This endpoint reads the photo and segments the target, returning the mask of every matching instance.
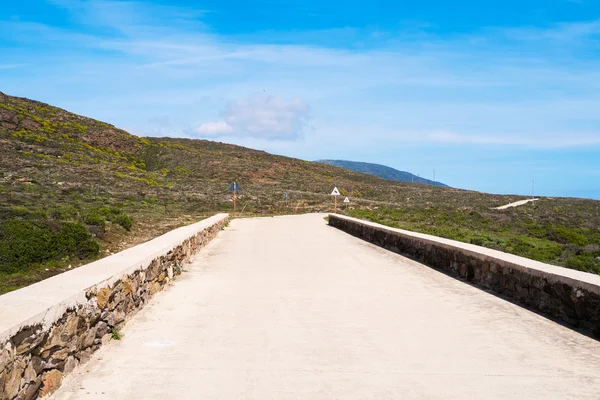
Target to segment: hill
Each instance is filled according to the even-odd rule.
[[[438,227],[440,235],[450,235],[458,225],[465,233],[461,240],[474,240],[488,246],[497,246],[495,240],[482,240],[490,234],[486,227],[501,224],[502,229],[525,236],[530,228],[537,233],[537,241],[504,246],[505,251],[537,257],[537,249],[552,248],[542,259],[553,263],[591,271],[600,266],[600,239],[597,234],[600,223],[600,202],[580,199],[543,199],[536,205],[502,211],[491,208],[525,198],[391,181],[324,164],[270,154],[263,151],[212,141],[174,138],[144,138],[132,135],[109,124],[78,115],[43,103],[0,93],[0,293],[17,288],[149,239],[181,225],[193,222],[218,211],[232,211],[232,201],[228,186],[235,179],[241,187],[239,208],[244,210],[243,216],[333,211],[333,202],[329,194],[334,186],[351,199],[348,212],[358,211],[387,223],[421,229]],[[420,224],[403,225],[417,215]],[[283,201],[283,192],[290,193],[290,201]],[[526,220],[528,228],[520,228]]]
[[[388,166],[378,164],[343,160],[317,160],[317,162],[326,164],[357,172],[376,176],[383,179],[401,182],[407,182],[447,187],[447,185],[439,182],[426,179],[405,171],[401,171]]]

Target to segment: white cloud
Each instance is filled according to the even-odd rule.
[[[246,98],[236,100],[229,103],[223,112],[224,120],[204,123],[195,130],[199,135],[212,136],[252,137],[273,140],[291,140],[299,138],[310,115],[310,106],[300,99],[286,100],[277,96],[259,94]]]
[[[223,121],[216,122],[209,122],[201,124],[196,130],[197,133],[204,136],[223,136],[221,135],[232,133],[233,129],[227,122]]]

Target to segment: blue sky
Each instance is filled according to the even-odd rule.
[[[137,135],[194,137],[230,142],[303,159],[335,158],[382,163],[430,178],[435,168],[438,180],[456,187],[499,193],[530,194],[534,178],[536,195],[600,197],[600,3],[592,0],[418,1],[216,1],[191,1],[27,0],[3,4],[0,20],[0,92],[36,99],[115,124]]]

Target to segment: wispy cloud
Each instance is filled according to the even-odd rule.
[[[0,70],[14,69],[19,68],[25,67],[28,65],[23,63],[21,64],[0,64]]]
[[[570,42],[584,40],[591,40],[598,41],[600,32],[600,19],[598,20],[563,23],[556,24],[552,26],[544,28],[534,27],[528,27],[505,29],[498,32],[509,38],[519,40],[537,41]]]
[[[44,67],[44,83],[49,93],[61,93],[63,105],[120,124],[135,131],[153,133],[157,126],[152,120],[156,115],[167,116],[171,122],[159,130],[174,135],[190,134],[235,138],[247,137],[274,142],[285,140],[328,142],[338,140],[338,131],[358,142],[378,135],[400,142],[492,144],[502,146],[558,147],[596,145],[600,136],[600,118],[597,111],[600,100],[600,60],[581,50],[598,48],[599,21],[559,24],[546,27],[486,28],[469,34],[437,36],[424,29],[395,31],[348,29],[285,34],[287,44],[277,43],[265,34],[250,41],[219,35],[204,24],[203,17],[209,11],[126,1],[89,0],[52,0],[55,5],[69,11],[74,25],[62,28],[31,22],[3,21],[0,31],[7,40],[38,48],[37,59]],[[367,47],[332,48],[320,43],[338,34],[341,41],[368,40]],[[301,136],[310,111],[312,129]],[[10,65],[28,58],[13,53]],[[0,77],[0,84],[10,88],[13,81]],[[74,87],[87,89],[85,97]],[[35,77],[36,66],[27,73]],[[346,140],[338,146],[352,146]],[[261,96],[247,97],[254,93],[265,93]]]

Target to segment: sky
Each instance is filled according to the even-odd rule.
[[[25,0],[5,2],[0,13],[0,92],[35,99],[115,125],[137,135],[201,138],[233,143],[306,160],[339,159],[380,163],[431,179],[435,170],[436,179],[451,186],[488,192],[600,198],[600,0],[406,1],[220,0],[195,1]]]

